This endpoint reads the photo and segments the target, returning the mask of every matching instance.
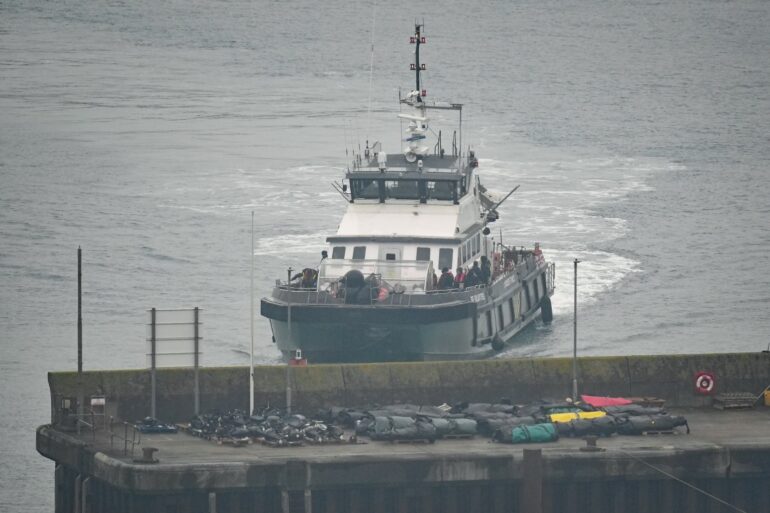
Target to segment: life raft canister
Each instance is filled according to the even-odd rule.
[[[703,395],[711,395],[715,392],[716,384],[715,376],[709,372],[702,371],[695,374],[695,381],[694,381],[696,393]]]

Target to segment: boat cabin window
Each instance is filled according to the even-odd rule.
[[[352,199],[379,199],[381,203],[388,199],[397,199],[418,200],[422,203],[432,200],[452,201],[457,204],[459,197],[463,195],[464,185],[453,180],[441,180],[433,181],[427,180],[401,179],[393,180],[371,179],[351,179]]]
[[[366,246],[355,246],[353,249],[353,254],[352,259],[355,260],[363,260],[365,259],[366,251]]]
[[[426,199],[443,200],[451,200],[456,201],[456,182],[450,181],[428,181],[426,184]]]
[[[351,180],[351,186],[353,198],[372,199],[379,199],[379,188],[377,180],[365,179]]]
[[[448,267],[451,269],[452,265],[453,255],[453,250],[450,248],[441,248],[439,251],[439,257],[438,268],[443,269],[444,267]]]
[[[396,260],[396,254],[394,253],[386,253],[385,258],[385,260],[394,261]]]
[[[480,235],[476,233],[476,235],[464,242],[464,243],[460,248],[460,252],[461,262],[465,262],[473,258],[479,254],[481,250],[480,245]]]
[[[416,260],[419,261],[429,261],[430,259],[430,248],[424,247],[417,247],[416,256]]]
[[[420,199],[420,194],[417,180],[386,180],[384,183],[384,193],[385,199]]]
[[[344,259],[345,257],[345,253],[346,247],[344,246],[335,246],[337,247],[333,247],[332,254],[332,259]]]

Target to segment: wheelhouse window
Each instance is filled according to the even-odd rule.
[[[385,199],[420,199],[418,180],[386,180],[384,184]]]
[[[344,259],[345,257],[345,253],[346,247],[344,246],[335,246],[337,247],[333,247],[332,254],[332,259]]]
[[[428,181],[426,184],[426,195],[427,199],[442,200],[454,200],[456,193],[456,182],[450,181]]]
[[[365,259],[366,251],[366,246],[357,246],[353,248],[353,254],[352,259],[355,260],[363,260]]]
[[[354,199],[358,198],[365,199],[379,199],[379,188],[377,180],[367,179],[357,179],[355,180],[351,180],[351,187]]]
[[[424,247],[417,247],[416,254],[416,260],[419,261],[428,261],[431,259],[430,256],[430,248]]]
[[[446,267],[452,268],[453,253],[453,249],[449,248],[441,248],[439,251],[439,259],[438,268],[442,269]]]
[[[480,235],[477,233],[474,237],[472,241],[473,251],[472,249],[472,254],[475,255],[479,253],[480,251]]]
[[[385,260],[391,261],[395,261],[397,259],[395,253],[386,253],[385,258]]]

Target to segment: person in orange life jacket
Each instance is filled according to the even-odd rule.
[[[456,271],[456,274],[454,280],[454,287],[457,288],[463,288],[466,276],[464,271],[462,267],[458,267]]]
[[[438,290],[445,290],[453,288],[454,281],[454,277],[448,267],[442,268],[442,273],[438,281]]]

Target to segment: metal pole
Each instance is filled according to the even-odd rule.
[[[83,369],[82,336],[82,251],[79,245],[77,254],[78,256],[78,298],[77,341],[77,353],[78,391],[77,428],[77,433],[80,434],[80,420],[83,416],[84,410]]]
[[[199,378],[199,353],[200,349],[199,344],[199,308],[195,306],[194,311],[194,385],[194,411],[195,415],[198,415],[200,411],[200,401]]]
[[[577,274],[579,259],[574,259],[574,300],[573,341],[573,360],[572,371],[573,375],[572,390],[572,395],[573,403],[577,401],[578,394],[577,375]]]
[[[286,378],[286,393],[287,415],[291,414],[292,391],[291,386],[291,366],[287,361]],[[292,340],[291,331],[291,307],[290,296],[287,296],[287,314],[288,334],[288,338],[290,345]]]
[[[287,406],[286,411],[287,415],[291,415],[292,407],[292,398],[291,377],[292,379],[291,370],[291,365],[287,362],[286,369],[286,402]]]
[[[249,395],[249,415],[254,415],[254,211],[252,211],[251,238],[251,267],[250,274],[251,278],[250,317],[250,338],[251,342],[250,349],[250,362],[249,385],[250,390]]]
[[[287,415],[291,415],[292,403],[291,374],[291,366],[287,361],[286,378],[286,399]],[[292,342],[291,313],[291,291],[290,286],[287,295],[287,324],[288,338],[290,345]],[[291,276],[292,268],[290,266],[288,271],[289,279]]]
[[[156,309],[152,307],[151,312],[151,417],[156,419]]]

